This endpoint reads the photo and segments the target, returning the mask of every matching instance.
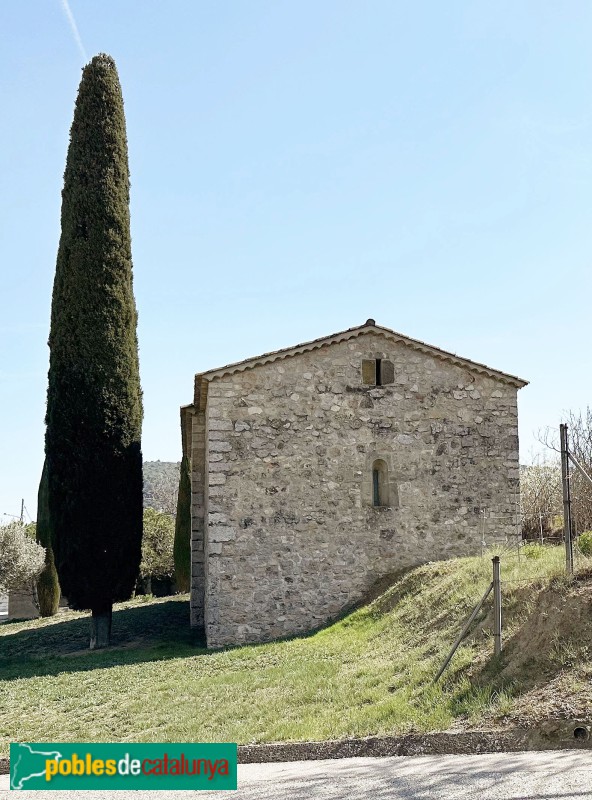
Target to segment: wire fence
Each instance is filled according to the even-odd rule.
[[[532,590],[543,588],[555,577],[566,576],[565,548],[561,546],[542,546],[524,541],[516,551],[507,547],[493,548],[482,554],[485,567],[485,559],[493,561],[493,580],[467,619],[445,660],[432,682],[437,683],[449,665],[457,649],[474,626],[475,619],[492,592],[494,596],[494,623],[493,627],[494,655],[498,655],[502,652],[503,586],[518,587],[527,586]],[[592,559],[580,551],[578,547],[574,547],[574,570],[576,574],[581,567],[592,569]],[[570,583],[574,575],[567,574],[567,579]],[[507,596],[509,599],[513,591],[509,590]],[[494,551],[496,555],[492,558]]]

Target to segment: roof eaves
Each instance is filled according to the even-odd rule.
[[[196,387],[198,377],[202,385],[213,379],[221,377],[287,358],[354,338],[366,333],[373,333],[384,336],[390,340],[400,342],[426,354],[488,376],[519,388],[528,385],[528,381],[513,375],[499,371],[478,362],[470,360],[428,344],[420,340],[413,339],[390,329],[375,324],[364,324],[347,330],[296,345],[292,347],[266,353],[259,356],[228,364],[224,366],[196,375]]]

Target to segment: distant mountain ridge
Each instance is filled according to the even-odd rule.
[[[179,478],[180,462],[163,462],[158,460],[143,463],[143,476],[144,480],[143,495],[143,502],[144,508],[151,508],[175,516],[176,510]]]

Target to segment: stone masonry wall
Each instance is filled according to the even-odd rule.
[[[269,640],[315,629],[361,598],[378,578],[404,566],[479,552],[483,533],[488,544],[515,535],[519,482],[516,387],[423,353],[370,332],[356,338],[210,381],[205,424],[207,443],[205,454],[206,502],[200,504],[194,463],[195,513],[205,513],[207,521],[205,623],[208,647]],[[396,371],[393,385],[374,387],[362,386],[361,360],[377,358],[391,359]],[[388,508],[372,506],[372,464],[380,458],[388,470]]]
[[[207,503],[207,499],[205,494],[206,462],[205,413],[197,410],[192,414],[191,437],[192,498],[191,515],[192,519],[191,542],[191,595],[190,608],[191,626],[204,626],[205,577],[204,525]]]

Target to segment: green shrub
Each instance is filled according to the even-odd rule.
[[[523,546],[522,550],[522,554],[527,558],[532,559],[539,559],[543,557],[545,550],[544,546],[540,544],[536,543],[530,543]]]
[[[45,567],[37,579],[37,594],[40,616],[45,617],[52,616],[56,614],[59,608],[60,598],[60,587],[54,561],[53,551],[49,547],[46,551],[46,556]]]
[[[577,541],[580,551],[584,555],[590,557],[592,556],[592,531],[584,531],[579,537]]]
[[[50,522],[48,503],[47,468],[45,462],[38,492],[38,504],[37,523],[35,531],[38,543],[45,547],[45,567],[37,579],[37,593],[40,615],[44,617],[55,615],[58,611],[61,593],[51,541]]]
[[[37,577],[43,568],[45,557],[45,549],[29,537],[25,530],[25,525],[16,520],[0,527],[0,593],[4,594],[12,589],[17,589],[26,584]]]
[[[140,578],[163,578],[172,576],[174,568],[173,550],[174,540],[174,519],[169,515],[150,508],[146,508],[143,513],[142,561],[140,567]]]
[[[174,550],[174,565],[176,586],[178,591],[183,592],[189,591],[191,579],[191,489],[190,466],[188,458],[184,455],[180,467],[180,476],[175,527]]]

